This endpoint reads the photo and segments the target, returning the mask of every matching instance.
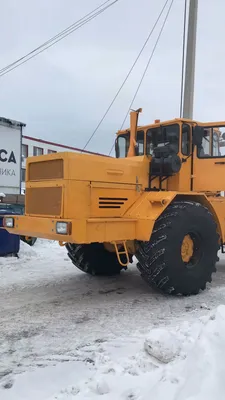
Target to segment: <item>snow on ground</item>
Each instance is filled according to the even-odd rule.
[[[89,276],[76,269],[67,257],[65,248],[59,247],[57,243],[42,240],[38,240],[32,249],[21,241],[20,258],[0,258],[0,400],[71,400],[75,399],[142,400],[201,400],[222,399],[225,395],[225,388],[223,355],[225,351],[225,306],[223,306],[225,293],[225,258],[221,259],[212,286],[198,296],[186,297],[177,297],[164,296],[150,289],[142,279],[134,264],[117,278],[98,278]]]

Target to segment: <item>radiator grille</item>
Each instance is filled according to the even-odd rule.
[[[54,179],[62,179],[64,175],[63,172],[63,160],[61,159],[57,159],[55,160],[49,160],[37,162],[33,162],[29,164],[29,172],[28,176],[29,181],[49,180]]]
[[[99,197],[99,208],[102,209],[120,209],[125,203],[128,199],[126,198],[122,198],[104,197]]]
[[[61,215],[62,191],[62,187],[43,187],[39,188],[26,188],[26,214],[38,215],[59,216]]]

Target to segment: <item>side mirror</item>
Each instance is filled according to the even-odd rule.
[[[202,143],[204,130],[203,127],[197,126],[196,125],[193,129],[193,145],[197,146],[198,148]]]
[[[222,137],[225,141],[225,131],[222,135]]]

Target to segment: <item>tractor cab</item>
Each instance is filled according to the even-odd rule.
[[[169,121],[162,122],[159,120],[155,120],[154,124],[140,127],[138,124],[138,115],[142,109],[130,112],[130,128],[122,131],[118,131],[115,144],[116,158],[123,158],[137,156],[146,156],[157,157],[157,155],[163,156],[163,154],[176,154],[182,157],[191,155],[193,149],[192,145],[196,146],[198,157],[219,157],[225,155],[225,149],[223,152],[221,147],[225,147],[225,123],[218,123],[202,124],[192,120],[176,119]]]
[[[179,146],[180,126],[177,120],[172,121],[168,121],[162,124],[159,119],[153,124],[141,127],[138,126],[138,115],[141,111],[141,109],[130,112],[130,129],[117,132],[117,137],[115,145],[116,158],[121,158],[137,156],[153,156],[155,152],[161,153],[163,147],[167,146],[167,151],[170,147],[171,152],[178,154],[179,150]]]
[[[149,160],[149,190],[204,191],[224,191],[225,185],[225,122],[209,123],[201,123],[194,121],[181,118],[163,122],[156,120],[153,124],[145,126],[138,126],[138,115],[141,109],[130,112],[130,128],[117,133],[116,145],[115,146],[117,158],[138,157],[141,163],[143,158]],[[215,165],[218,172],[215,177]]]

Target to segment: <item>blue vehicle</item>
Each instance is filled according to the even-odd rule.
[[[25,210],[25,206],[21,204],[12,204],[0,203],[0,212],[1,210],[1,209],[6,210],[8,210],[18,215],[23,215]],[[34,245],[37,239],[37,238],[34,237],[20,236],[20,239],[29,245],[32,246]]]

